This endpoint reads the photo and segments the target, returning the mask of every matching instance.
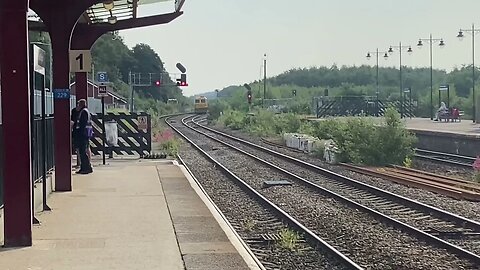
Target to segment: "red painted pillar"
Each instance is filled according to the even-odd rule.
[[[0,1],[0,47],[1,61],[2,118],[4,157],[3,173],[4,181],[4,224],[5,246],[32,246],[32,238],[31,188],[30,131],[30,107],[28,53],[27,15],[28,7],[28,0],[19,1]]]
[[[83,99],[87,100],[87,104],[88,102],[88,97],[87,99],[88,91],[87,72],[76,72],[75,75],[75,90],[76,100]]]
[[[54,99],[54,129],[55,143],[54,147],[55,161],[55,191],[72,191],[71,156],[71,142],[70,119],[70,103],[68,99]],[[71,29],[66,29],[69,27],[62,27],[56,25],[50,32],[53,52],[53,89],[69,89],[69,48]]]

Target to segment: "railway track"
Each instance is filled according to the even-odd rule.
[[[471,157],[452,154],[433,151],[421,149],[415,149],[415,157],[420,159],[444,163],[457,166],[466,167],[472,168],[473,163],[475,162],[475,158]]]
[[[239,186],[231,186],[225,189],[227,193],[222,193],[220,197],[226,199],[228,203],[235,205],[226,208],[242,208],[243,210],[250,211],[256,208],[261,214],[251,212],[245,220],[237,220],[230,223],[235,230],[241,230],[247,227],[259,227],[263,233],[254,237],[246,237],[245,242],[259,259],[261,269],[290,269],[271,262],[273,255],[262,249],[262,245],[266,242],[274,242],[279,240],[283,237],[277,233],[279,230],[286,227],[292,228],[305,238],[310,244],[303,244],[302,250],[299,254],[304,256],[313,252],[318,254],[316,256],[310,256],[309,261],[316,260],[323,256],[317,252],[318,249],[325,253],[325,260],[329,259],[335,261],[330,263],[323,263],[326,265],[324,269],[364,269],[334,248],[321,238],[279,207],[263,196],[246,182],[231,171],[202,149],[203,147],[189,138],[181,128],[177,125],[179,121],[169,121],[168,117],[165,122],[193,146],[208,162],[212,163],[214,168],[221,170],[223,174]],[[241,193],[246,193],[250,199],[247,203],[244,198],[242,202],[234,201]],[[220,185],[226,185],[225,181],[213,185],[211,192],[218,192]],[[297,265],[302,265],[304,269],[310,269],[308,263],[304,262],[298,262]],[[264,210],[266,208],[270,209],[268,213]],[[190,117],[184,117],[181,122]],[[290,253],[288,260],[292,257]],[[249,220],[254,217],[254,221]],[[239,218],[236,214],[234,217]]]
[[[480,263],[480,257],[476,254],[480,252],[479,247],[480,224],[479,223],[425,204],[400,196],[337,174],[319,167],[254,144],[217,131],[195,122],[196,127],[206,130],[205,135],[221,141],[227,140],[238,147],[243,147],[247,144],[248,151],[252,156],[274,164],[280,169],[293,164],[299,167],[295,171],[306,184],[362,210],[373,215],[391,225],[406,231],[418,237],[442,247],[453,253]],[[307,181],[305,177],[312,181]]]
[[[345,167],[353,171],[363,174],[390,180],[390,181],[404,185],[416,187],[420,188],[461,200],[480,201],[480,185],[470,181],[445,176],[397,166],[376,168],[370,167],[364,167],[348,164],[341,164]]]

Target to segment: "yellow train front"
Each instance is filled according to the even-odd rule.
[[[195,113],[207,113],[208,111],[208,105],[207,98],[203,96],[197,96],[199,97],[195,97],[194,110]]]

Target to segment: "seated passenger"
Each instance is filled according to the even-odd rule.
[[[445,103],[443,102],[441,102],[441,105],[439,109],[437,110],[436,115],[436,119],[433,121],[439,121],[440,117],[441,117],[447,114],[448,112],[448,108],[447,108]]]
[[[459,110],[457,108],[453,108],[452,111],[452,118],[457,119],[458,119],[459,115]]]

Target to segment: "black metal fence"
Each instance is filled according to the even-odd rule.
[[[42,177],[42,164],[43,160],[42,143],[42,118],[34,118],[33,125],[31,130],[32,134],[32,181],[34,182],[38,180]],[[45,164],[48,171],[54,168],[54,117],[47,117],[46,120],[46,149],[45,147],[46,155]],[[3,157],[4,159],[3,153],[4,149],[3,144],[3,127],[0,123],[0,206],[4,205],[3,204],[3,172],[4,168]]]
[[[314,111],[317,117],[338,116],[357,116],[361,115],[378,116],[383,116],[387,108],[394,108],[399,112],[403,111],[403,115],[406,117],[415,117],[417,108],[417,102],[408,100],[404,101],[402,105],[400,101],[391,101],[377,100],[373,97],[318,97],[313,100]]]
[[[32,132],[32,177],[33,181],[39,180],[42,176],[42,164],[43,160],[42,143],[43,139],[42,132],[42,118],[36,118],[33,123]],[[46,158],[45,162],[47,171],[52,170],[54,166],[54,117],[46,117],[46,135],[45,154]]]

